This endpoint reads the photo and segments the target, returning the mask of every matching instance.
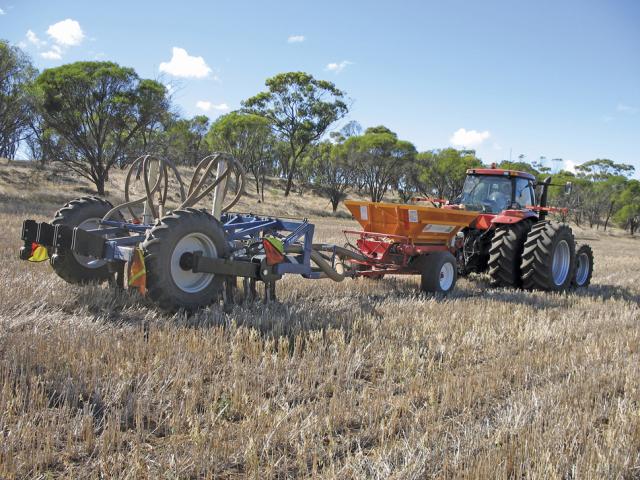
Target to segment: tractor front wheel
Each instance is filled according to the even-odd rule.
[[[216,258],[224,258],[228,252],[224,231],[218,220],[205,211],[188,208],[184,210],[177,210],[161,219],[149,232],[142,246],[145,253],[146,285],[149,297],[165,310],[174,311],[181,309],[192,311],[210,304],[221,295],[224,278],[219,275],[193,272],[189,264],[188,257],[197,251],[205,257]]]
[[[575,271],[575,242],[571,228],[566,224],[546,221],[542,221],[535,224],[527,236],[521,266],[523,285],[526,289],[532,290],[555,291],[565,291],[571,286]]]

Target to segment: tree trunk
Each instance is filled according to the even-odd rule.
[[[608,224],[609,221],[612,214],[613,209],[615,202],[611,201],[610,206],[605,220],[604,227],[604,231],[606,231]]]
[[[105,175],[97,175],[94,179],[94,183],[96,187],[97,193],[98,195],[103,196],[105,195]]]
[[[290,192],[293,185],[293,167],[289,172],[287,176],[287,180],[284,195],[286,197],[288,197]]]

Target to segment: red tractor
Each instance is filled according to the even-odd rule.
[[[537,185],[534,175],[523,172],[493,168],[469,169],[462,193],[454,204],[446,205],[442,208],[471,210],[481,212],[469,226],[458,233],[458,269],[461,274],[488,271],[493,286],[554,291],[564,291],[572,287],[585,287],[590,283],[593,267],[593,253],[587,244],[577,246],[569,224],[545,220],[548,212],[565,210],[547,207],[547,195],[551,177]],[[536,186],[540,187],[539,199],[536,203]],[[567,183],[565,191],[570,191],[571,185]]]

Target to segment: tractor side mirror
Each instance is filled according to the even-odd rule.
[[[572,191],[572,182],[566,182],[564,190],[564,194],[566,195],[570,195]]]

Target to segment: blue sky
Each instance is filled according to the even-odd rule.
[[[335,82],[353,100],[349,117],[365,126],[384,124],[423,150],[453,145],[475,148],[485,163],[525,154],[528,160],[562,158],[568,167],[598,157],[640,166],[640,2],[635,0],[477,1],[315,2],[307,1],[189,1],[177,2],[112,0],[108,2],[0,0],[0,37],[22,46],[42,69],[82,59],[107,59],[135,68],[142,77],[157,78],[176,87],[175,100],[184,115],[204,113],[213,118],[240,105],[241,101],[263,89],[265,78],[282,71],[302,70]]]

